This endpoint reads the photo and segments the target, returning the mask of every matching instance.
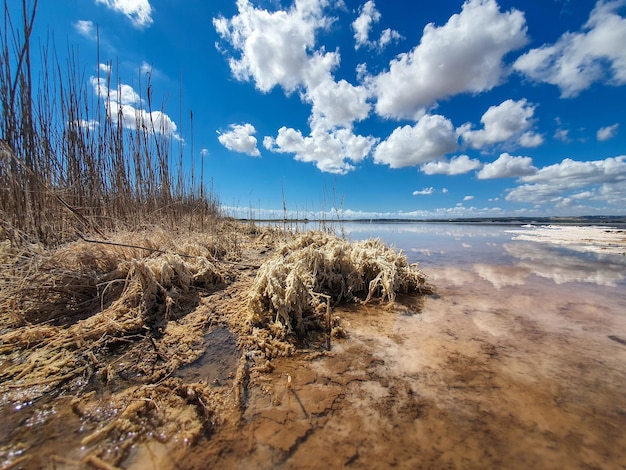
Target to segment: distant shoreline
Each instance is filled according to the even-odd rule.
[[[585,225],[626,226],[626,216],[582,216],[578,217],[533,217],[461,218],[435,219],[406,219],[402,218],[340,219],[284,219],[280,218],[268,219],[257,219],[241,218],[237,220],[245,222],[280,223],[357,223],[443,223],[468,224],[501,225]]]

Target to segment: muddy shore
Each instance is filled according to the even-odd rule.
[[[626,465],[626,437],[622,431],[626,422],[626,361],[626,347],[611,338],[613,332],[626,332],[625,319],[603,316],[607,300],[582,298],[573,291],[567,299],[551,299],[538,281],[532,296],[505,288],[486,301],[482,281],[444,287],[438,298],[427,298],[420,314],[408,305],[394,312],[369,306],[337,312],[350,334],[347,339],[335,341],[332,352],[312,360],[308,355],[275,361],[272,373],[253,374],[249,387],[250,393],[242,419],[235,425],[222,427],[206,445],[200,445],[186,456],[184,468],[200,468],[209,460],[218,468],[521,468],[621,468]],[[433,273],[442,284],[446,273]]]
[[[474,270],[449,266],[426,272],[438,289],[436,296],[401,296],[392,309],[381,304],[341,306],[333,310],[333,320],[345,330],[346,338],[333,338],[330,352],[315,341],[288,357],[279,357],[264,365],[242,355],[238,320],[258,265],[272,252],[271,244],[250,243],[227,285],[201,295],[192,313],[204,322],[205,350],[195,361],[181,367],[169,379],[188,387],[206,381],[219,399],[220,408],[208,432],[195,433],[186,441],[182,433],[157,435],[154,425],[144,437],[135,441],[118,467],[167,469],[234,468],[543,468],[626,468],[626,395],[623,390],[626,383],[626,302],[602,288],[589,292],[574,284],[561,286],[558,297],[542,277],[525,274],[522,282],[514,268],[476,266]],[[72,396],[61,394],[19,405],[3,400],[1,412],[8,418],[0,428],[4,468],[84,468],[90,445],[80,444],[106,425],[105,414],[92,413],[94,420],[81,420]],[[90,400],[105,407],[110,388]],[[199,407],[190,400],[178,412],[195,413]],[[87,464],[96,467],[105,463],[94,460]],[[238,377],[244,364],[245,378]]]

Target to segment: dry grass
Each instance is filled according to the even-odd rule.
[[[276,254],[260,267],[248,303],[251,324],[259,326],[267,326],[279,339],[294,331],[301,336],[314,329],[319,329],[330,306],[344,301],[370,302],[373,298],[393,303],[397,293],[430,293],[432,288],[426,283],[427,277],[414,265],[408,265],[406,255],[387,246],[379,239],[352,242],[324,232],[311,231],[296,236],[277,250]]]
[[[164,231],[154,230],[150,233],[122,234],[116,243],[131,242],[146,249],[78,241],[48,252],[39,246],[11,249],[10,244],[4,243],[0,252],[3,273],[0,294],[0,309],[13,314],[0,318],[0,353],[17,358],[11,366],[3,368],[0,378],[5,385],[10,381],[10,387],[26,387],[68,380],[83,373],[87,368],[103,367],[93,353],[106,349],[108,344],[129,337],[161,337],[168,321],[180,317],[197,299],[197,288],[206,289],[226,281],[227,273],[221,260],[224,256],[213,238],[197,235],[195,239],[184,237],[185,241],[168,238]],[[191,357],[170,358],[183,363],[195,359]]]
[[[271,370],[270,358],[293,354],[303,338],[328,333],[330,308],[341,301],[393,303],[398,293],[431,293],[424,274],[414,265],[409,265],[405,256],[376,239],[353,243],[322,231],[292,235],[270,229],[246,233],[244,225],[223,219],[210,233],[176,234],[157,228],[108,235],[106,244],[80,240],[50,250],[38,244],[15,245],[7,240],[0,245],[0,309],[11,314],[0,317],[0,392],[6,401],[22,402],[59,394],[75,396],[72,410],[86,426],[81,445],[89,450],[84,465],[120,465],[128,456],[132,445],[158,435],[163,442],[181,442],[189,444],[210,433],[230,412],[236,421],[245,407],[246,389],[251,371]],[[231,386],[218,389],[205,381],[186,382],[176,377],[178,369],[197,360],[210,347],[204,339],[212,324],[225,324],[237,337],[242,356]],[[269,250],[269,257],[259,266],[259,257]],[[88,390],[105,390],[101,397]],[[290,239],[277,248],[278,240]]]

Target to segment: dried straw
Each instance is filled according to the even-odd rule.
[[[97,245],[80,241],[52,251],[44,251],[36,247],[16,250],[4,243],[0,248],[3,276],[0,305],[5,311],[11,310],[14,314],[2,318],[0,326],[0,354],[14,358],[0,371],[0,385],[11,382],[11,387],[26,387],[63,381],[82,374],[87,367],[102,367],[92,352],[123,337],[162,337],[169,320],[176,318],[178,308],[193,289],[212,286],[224,282],[227,273],[213,257],[187,257],[165,252],[164,242],[158,243],[162,233],[156,232],[152,237],[142,240],[142,246],[158,246],[160,254],[147,258],[145,250],[121,246]],[[179,244],[184,251],[209,254],[213,251],[209,243]],[[169,357],[176,364],[195,359]]]
[[[426,283],[427,278],[418,268],[416,264],[409,265],[405,255],[386,245],[379,239],[352,242],[324,232],[311,231],[296,236],[277,250],[276,254],[260,267],[249,297],[249,320],[256,326],[271,326],[280,338],[292,332],[303,335],[309,330],[319,328],[329,303],[335,305],[343,300],[367,303],[374,299],[394,303],[397,293],[431,293],[433,288]]]

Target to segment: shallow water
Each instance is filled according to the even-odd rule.
[[[626,464],[626,314],[626,256],[583,253],[557,245],[514,240],[509,226],[442,224],[346,224],[341,228],[353,240],[377,236],[405,251],[411,262],[418,262],[438,289],[438,294],[416,303],[416,299],[404,298],[393,312],[379,305],[335,310],[348,334],[348,339],[335,340],[330,354],[317,359],[295,358],[276,360],[273,373],[253,375],[250,382],[252,387],[242,421],[235,428],[219,430],[210,447],[190,451],[187,468],[202,468],[202,462],[210,457],[217,467],[244,468],[390,468],[623,468]]]
[[[378,237],[406,252],[410,262],[417,262],[437,289],[437,294],[426,298],[402,297],[394,310],[380,305],[336,309],[333,313],[348,333],[345,339],[333,339],[330,354],[297,356],[273,360],[274,371],[251,371],[241,417],[227,416],[214,433],[185,448],[151,441],[137,446],[124,466],[128,468],[390,468],[626,468],[626,312],[626,256],[587,253],[556,245],[514,239],[513,226],[453,224],[377,224],[345,223],[341,230],[353,240]],[[230,387],[239,356],[233,334],[221,327],[207,333],[207,342],[215,346],[194,364],[179,370],[177,375],[187,381],[206,380],[220,387]],[[33,409],[33,415],[21,415],[22,423],[12,422],[0,428],[38,429],[43,439],[57,433],[57,454],[85,435],[78,420],[70,411],[51,420],[38,419]],[[56,461],[55,468],[77,468]]]

